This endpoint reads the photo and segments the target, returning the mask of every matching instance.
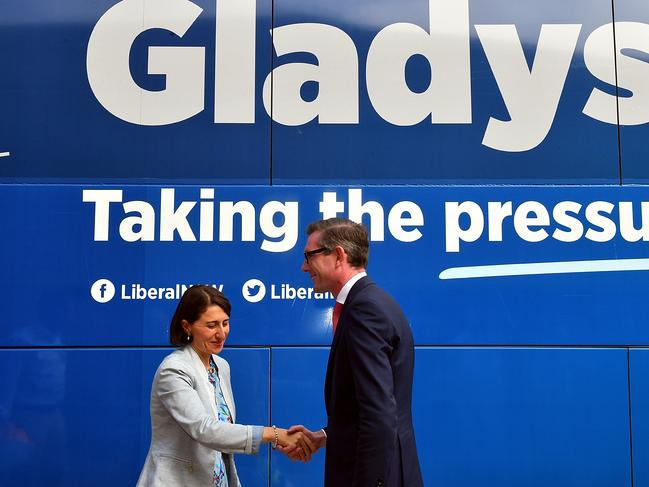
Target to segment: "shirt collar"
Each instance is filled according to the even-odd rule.
[[[346,282],[346,283],[338,294],[335,301],[341,304],[344,305],[349,292],[355,283],[359,280],[367,275],[367,273],[363,271],[356,274]]]

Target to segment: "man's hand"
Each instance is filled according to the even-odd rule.
[[[290,451],[294,460],[300,460],[306,462],[310,460],[312,454],[316,449],[310,437],[301,431],[297,430],[289,433],[289,431],[285,429],[273,426],[274,427],[263,427],[262,441],[272,443],[277,442],[277,449],[282,452]]]
[[[286,450],[290,450],[293,454],[292,459],[299,460],[306,462],[311,460],[312,453],[316,451],[315,446],[309,435],[299,430],[292,431],[280,429],[278,429],[279,436],[278,449],[283,452]]]
[[[295,425],[287,430],[288,435],[300,434],[307,438],[313,447],[312,453],[315,453],[317,450],[326,446],[326,435],[322,429],[315,432],[310,431],[302,425]],[[310,460],[311,454],[307,460],[305,460],[303,454],[298,447],[284,446],[277,448],[288,456],[292,460],[298,460],[307,461]]]

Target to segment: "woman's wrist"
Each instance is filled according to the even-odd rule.
[[[271,444],[272,448],[275,449],[278,447],[279,438],[278,431],[277,427],[274,425],[272,426],[274,434],[274,438]]]
[[[262,442],[267,443],[274,441],[275,436],[273,427],[271,426],[266,426],[263,428],[262,441]]]
[[[280,445],[279,441],[283,430],[274,425],[269,427],[264,427],[262,438],[262,441],[266,443],[271,443],[271,448],[275,449]]]

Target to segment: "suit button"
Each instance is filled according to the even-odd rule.
[[[376,487],[383,487],[384,485],[384,483],[382,479],[379,479],[376,484]]]

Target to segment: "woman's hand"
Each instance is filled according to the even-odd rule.
[[[289,432],[283,428],[277,428],[265,427],[263,437],[264,441],[273,443],[275,440],[275,430],[277,433],[277,445],[279,450],[283,452],[289,451],[293,453],[292,458],[301,460],[305,462],[309,461],[313,453],[316,449],[312,441],[304,432],[300,431]]]
[[[310,438],[301,431],[298,431],[290,433],[287,430],[278,428],[278,436],[279,438],[278,445],[285,449],[296,450],[300,460],[306,462],[310,461],[313,453],[316,449]]]
[[[300,432],[304,434],[311,442],[314,447],[312,454],[316,452],[318,449],[326,447],[326,435],[322,429],[317,431],[311,431],[301,425],[294,425],[286,431],[290,434]],[[301,459],[299,455],[300,451],[296,445],[295,447],[277,447],[292,460],[299,460]]]
[[[275,427],[264,427],[262,441],[273,443],[277,440],[277,449],[286,454],[290,453],[289,457],[293,460],[300,460],[306,462],[310,461],[312,454],[317,450],[312,440],[305,432],[293,430],[289,431],[283,428]]]

